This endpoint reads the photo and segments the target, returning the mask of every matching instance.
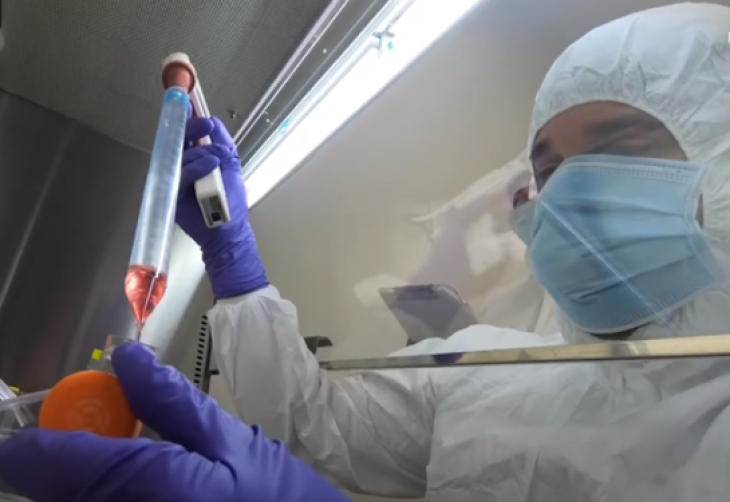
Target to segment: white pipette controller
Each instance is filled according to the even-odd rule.
[[[224,184],[222,178],[220,166],[204,177],[195,182],[196,197],[204,220],[208,228],[217,228],[231,221],[230,210]],[[195,116],[203,118],[210,118],[210,113],[201,88],[200,82],[196,75],[196,85],[190,94],[191,102]],[[167,66],[184,65],[196,72],[188,56],[183,53],[173,53],[163,60],[163,75]],[[199,145],[208,145],[212,142],[208,136],[199,141]]]

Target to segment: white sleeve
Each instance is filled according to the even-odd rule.
[[[313,466],[351,491],[390,497],[422,497],[426,487],[426,469],[429,461],[433,414],[429,380],[424,370],[371,372],[339,377],[321,370],[315,357],[307,348],[299,330],[295,305],[281,298],[276,288],[269,287],[252,294],[219,302],[209,313],[215,354],[221,373],[233,394],[239,415],[247,424],[260,424],[268,437],[286,441],[294,454],[311,461]]]

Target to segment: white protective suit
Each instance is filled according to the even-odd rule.
[[[250,295],[219,302],[210,315],[220,369],[235,395],[238,409],[245,421],[262,424],[269,435],[285,439],[296,453],[312,460],[314,466],[351,490],[396,497],[425,497],[427,501],[564,502],[726,502],[730,496],[730,363],[726,360],[690,360],[460,368],[365,373],[338,378],[320,370],[298,331],[296,309],[272,287]],[[704,230],[727,264],[730,248],[730,11],[725,5],[683,4],[636,13],[598,28],[571,46],[553,65],[537,97],[531,135],[560,111],[591,101],[618,101],[655,115],[674,134],[690,161],[708,167],[703,183]],[[730,325],[730,284],[698,298],[672,315],[679,332],[652,325],[639,329],[635,339],[727,332]],[[483,325],[466,329],[445,340],[428,340],[402,350],[398,354],[450,352],[564,342],[560,336],[551,338]],[[566,338],[577,343],[591,338],[563,321]]]

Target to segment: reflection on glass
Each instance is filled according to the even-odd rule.
[[[428,284],[426,285],[416,285],[393,288],[382,288],[379,293],[383,301],[395,317],[405,332],[410,344],[431,338],[447,338],[458,331],[479,323],[471,308],[459,295],[454,289],[448,286],[439,284]]]
[[[410,219],[411,223],[426,229],[430,243],[425,253],[416,252],[425,247],[423,243],[414,242],[408,248],[412,269],[400,277],[383,274],[368,277],[355,284],[355,296],[371,313],[370,322],[381,324],[382,330],[395,334],[402,329],[410,343],[428,338],[445,338],[461,329],[477,323],[520,330],[548,336],[559,332],[555,305],[535,279],[525,261],[526,248],[513,231],[512,216],[512,201],[516,192],[525,189],[534,195],[534,184],[527,152],[523,151],[507,164],[491,171],[468,187],[460,195],[422,216]],[[380,292],[392,289],[425,284],[441,285],[452,290],[464,305],[458,314],[444,313],[449,310],[444,304],[437,321],[435,312],[429,312],[429,321],[424,321],[424,315],[412,313],[413,308],[396,308]],[[375,310],[387,308],[391,318]],[[409,239],[401,230],[398,242]],[[405,271],[407,260],[401,260],[400,271]],[[387,323],[397,318],[397,325]],[[440,324],[449,328],[434,327]]]

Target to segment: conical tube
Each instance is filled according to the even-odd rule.
[[[171,245],[175,222],[175,215],[185,135],[185,126],[190,110],[190,101],[187,88],[172,85],[165,92],[137,225],[129,267],[125,281],[125,291],[138,325],[138,337],[144,324],[164,295],[166,288]]]

